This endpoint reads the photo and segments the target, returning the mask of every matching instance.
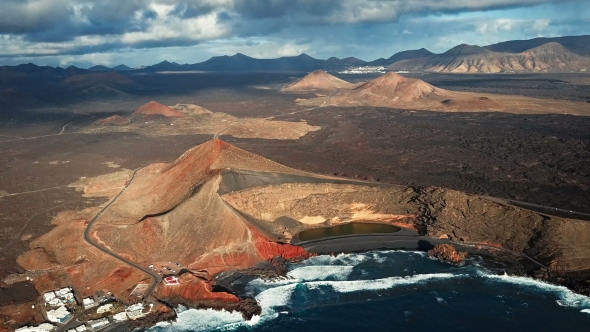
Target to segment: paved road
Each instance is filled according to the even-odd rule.
[[[162,277],[156,273],[125,258],[120,256],[116,253],[93,242],[90,235],[91,229],[94,224],[100,217],[119,197],[128,187],[133,181],[136,175],[140,168],[135,169],[131,178],[127,184],[104,208],[100,210],[97,214],[90,222],[87,227],[85,231],[84,237],[87,242],[96,248],[109,255],[123,262],[136,268],[149,275],[153,278],[153,283],[144,294],[143,299],[149,298],[157,286],[162,280]]]
[[[467,250],[467,248],[472,248],[478,251],[482,248],[510,253],[525,258],[542,267],[549,268],[526,254],[508,249],[488,245],[480,243],[462,242],[457,242],[446,239],[437,239],[419,235],[415,232],[407,229],[403,229],[398,232],[394,233],[358,234],[342,236],[322,238],[308,241],[295,241],[291,243],[302,247],[308,252],[320,254],[326,254],[342,252],[362,252],[370,250],[410,250],[427,251],[433,246],[445,243],[450,243],[456,245],[459,249]]]

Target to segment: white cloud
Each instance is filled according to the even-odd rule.
[[[537,19],[533,20],[519,19],[502,18],[498,19],[494,19],[482,20],[477,22],[473,22],[478,33],[484,35],[505,32],[512,32],[516,30],[532,30],[536,32],[543,32],[549,25],[551,19]]]
[[[153,21],[149,28],[144,31],[132,32],[123,34],[120,39],[124,44],[131,45],[151,41],[163,41],[171,39],[202,41],[227,36],[231,30],[230,27],[219,22],[217,18],[217,13],[213,12],[206,15],[188,19],[183,19],[173,16],[162,15]]]

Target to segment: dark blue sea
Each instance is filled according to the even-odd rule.
[[[198,331],[431,331],[590,331],[590,298],[572,292],[566,288],[535,281],[531,279],[490,273],[477,258],[471,258],[464,266],[458,267],[430,259],[423,252],[391,251],[375,251],[361,254],[344,254],[336,257],[318,256],[290,266],[289,278],[277,280],[254,280],[247,285],[246,292],[257,299],[263,309],[262,316],[244,322],[240,314],[207,310],[179,310],[178,321],[171,323],[160,323],[151,331],[162,332]]]

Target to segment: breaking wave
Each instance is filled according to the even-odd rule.
[[[565,287],[553,285],[527,278],[504,275],[497,275],[487,272],[475,261],[468,263],[461,267],[456,267],[428,259],[424,253],[404,251],[375,251],[359,254],[346,254],[335,257],[327,256],[317,256],[300,263],[290,265],[287,278],[276,280],[253,279],[246,287],[245,293],[256,298],[262,309],[261,316],[246,322],[239,313],[223,311],[205,310],[179,310],[177,321],[172,323],[160,323],[151,329],[159,332],[241,330],[254,330],[293,314],[309,312],[310,309],[331,307],[345,303],[363,303],[377,299],[381,300],[414,294],[419,297],[425,292],[435,294],[433,300],[435,304],[446,305],[451,302],[462,304],[455,297],[465,291],[467,298],[479,295],[491,298],[500,298],[502,304],[510,299],[521,304],[522,310],[529,310],[529,302],[540,301],[551,310],[574,310],[582,317],[590,317],[590,298],[575,293]],[[506,294],[494,296],[487,295],[503,289]],[[411,317],[411,310],[403,310],[404,317]],[[444,299],[438,292],[446,292]],[[488,289],[486,294],[479,291]],[[507,313],[514,309],[509,306]]]

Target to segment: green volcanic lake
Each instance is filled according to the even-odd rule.
[[[400,231],[400,228],[395,226],[385,224],[353,222],[331,227],[325,227],[306,230],[299,233],[298,237],[300,241],[308,241],[322,238],[343,236],[350,235],[366,234],[385,233],[394,233]]]

